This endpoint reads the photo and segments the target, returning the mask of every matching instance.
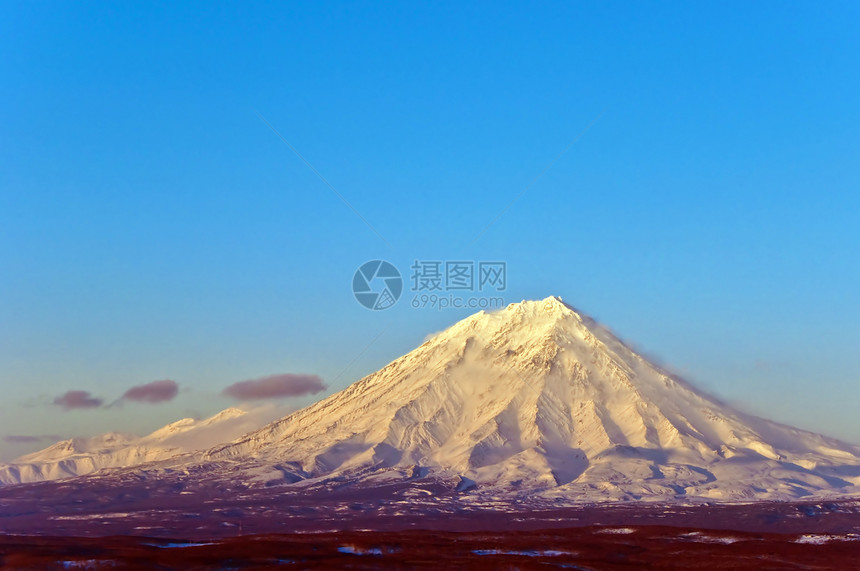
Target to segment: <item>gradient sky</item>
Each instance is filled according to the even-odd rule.
[[[365,260],[388,259],[406,274],[413,259],[505,260],[509,271],[505,302],[556,295],[609,326],[648,355],[725,400],[774,419],[860,443],[860,106],[860,7],[856,2],[618,3],[339,3],[4,2],[0,9],[0,461],[48,445],[48,437],[98,434],[110,430],[147,431],[183,416],[209,415],[236,402],[220,394],[229,385],[270,375],[320,375],[327,391],[283,401],[300,407],[384,365],[472,311],[411,309],[409,292],[389,311],[371,312],[357,304],[350,289],[353,273]],[[63,411],[53,400],[75,389],[112,404],[133,387],[168,378],[179,384],[176,398]],[[384,237],[382,241],[256,115],[263,115]],[[591,127],[475,242],[475,237],[590,123]],[[4,443],[3,437],[43,435],[44,442]]]

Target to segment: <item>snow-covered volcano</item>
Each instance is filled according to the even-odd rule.
[[[225,444],[170,449],[158,434],[122,445],[105,456],[83,453],[86,470],[68,470],[68,476],[93,471],[102,466],[122,466],[125,457],[150,462],[131,468],[135,478],[155,473],[160,481],[221,482],[265,489],[278,485],[326,491],[326,486],[414,486],[416,497],[444,488],[491,500],[559,502],[698,499],[740,501],[860,495],[860,448],[826,437],[758,418],[733,409],[653,365],[599,325],[554,297],[539,301],[525,301],[491,313],[480,312],[439,333],[408,354],[332,396]],[[66,469],[69,455],[52,459],[50,449],[25,460],[29,470]],[[156,440],[157,456],[147,452]],[[111,462],[91,463],[94,456]],[[112,470],[105,478],[123,476]]]
[[[798,498],[802,496],[855,494],[860,488],[860,449],[830,438],[753,417],[733,409],[658,368],[601,327],[555,297],[539,301],[525,301],[494,313],[477,313],[437,335],[413,351],[344,390],[227,445],[211,449],[198,460],[253,466],[261,481],[288,473],[289,481],[333,476],[356,481],[398,476],[459,481],[462,489],[473,487],[497,494],[534,495],[572,500],[616,500],[686,496],[725,500]]]

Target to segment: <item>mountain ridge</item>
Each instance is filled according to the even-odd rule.
[[[205,419],[184,418],[170,423],[143,436],[125,433],[112,432],[87,438],[76,437],[59,441],[44,449],[21,456],[5,464],[0,464],[0,484],[4,485],[70,478],[94,473],[106,468],[126,468],[157,461],[166,460],[186,453],[208,448],[219,442],[232,439],[257,427],[266,421],[252,418],[259,416],[237,408],[231,407]]]

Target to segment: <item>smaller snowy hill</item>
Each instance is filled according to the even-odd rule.
[[[74,438],[60,441],[40,451],[22,456],[8,464],[0,464],[0,484],[5,485],[68,478],[92,473],[104,468],[129,467],[153,461],[164,460],[180,454],[206,449],[221,443],[230,441],[259,428],[281,414],[268,407],[262,407],[249,412],[236,408],[229,408],[209,418],[201,420],[185,418],[169,424],[143,437],[113,432],[90,438]]]

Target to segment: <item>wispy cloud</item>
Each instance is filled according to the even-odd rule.
[[[178,385],[174,380],[165,379],[144,384],[133,387],[127,390],[121,398],[121,400],[150,403],[152,404],[166,402],[175,398],[178,393]]]
[[[65,410],[96,408],[102,406],[103,399],[92,396],[89,392],[78,390],[71,390],[53,400],[53,404],[61,407]]]
[[[326,389],[326,385],[318,375],[298,374],[288,374],[279,374],[238,382],[227,387],[221,392],[227,396],[241,400],[254,400],[304,396],[310,394],[315,394]]]

